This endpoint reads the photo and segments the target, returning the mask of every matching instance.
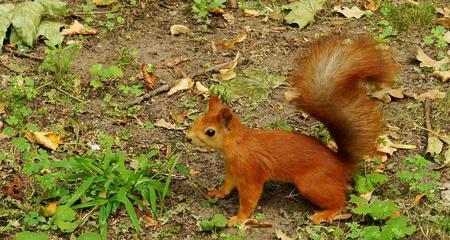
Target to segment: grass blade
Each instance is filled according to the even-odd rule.
[[[79,204],[72,207],[72,209],[77,209],[89,207],[98,206],[103,205],[109,202],[109,200],[105,199],[99,199],[95,200]]]
[[[139,220],[134,208],[132,204],[125,194],[124,190],[122,188],[117,194],[117,200],[124,204],[125,207],[131,220],[133,225],[134,225],[135,230],[139,233],[141,232],[141,228]]]
[[[107,240],[107,228],[108,230],[107,220],[111,212],[112,205],[111,202],[106,203],[108,204],[102,206],[99,211],[99,224],[100,234],[102,239]]]
[[[173,174],[176,166],[181,155],[182,154],[178,154],[171,157],[173,158],[172,162],[173,161],[170,171],[167,178],[166,179],[162,195],[161,203],[162,205],[167,195],[172,177]]]
[[[75,191],[75,192],[72,197],[71,197],[66,201],[65,206],[69,207],[79,199],[89,188],[92,184],[96,177],[97,176],[93,176],[89,178]]]

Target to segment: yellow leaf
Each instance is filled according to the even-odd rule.
[[[56,202],[51,202],[45,206],[40,208],[39,212],[42,216],[46,217],[50,217],[54,215],[56,215],[55,214],[57,210],[58,206]]]
[[[428,99],[432,100],[436,99],[440,99],[444,98],[446,94],[445,93],[438,90],[430,90],[426,92],[419,95],[415,94],[413,94],[413,96],[416,100],[421,101],[423,101],[428,98]]]
[[[220,46],[228,48],[233,48],[236,44],[244,41],[247,37],[247,33],[246,32],[242,32],[238,34],[238,35],[231,39],[226,39],[217,43]]]
[[[342,14],[347,18],[354,18],[358,19],[362,17],[364,15],[364,11],[360,10],[357,6],[353,6],[352,8],[345,7],[341,8],[341,6],[335,6],[333,9],[338,12]]]
[[[117,0],[92,0],[92,2],[96,5],[109,5],[113,3],[117,2]]]
[[[167,94],[167,96],[170,96],[174,94],[179,91],[184,90],[190,89],[193,85],[194,83],[191,78],[182,78],[171,88]]]
[[[34,138],[34,141],[40,145],[52,150],[56,150],[58,147],[61,141],[61,139],[59,135],[52,132],[33,132],[32,134]]]
[[[260,15],[260,13],[258,11],[249,9],[244,9],[243,11],[246,16],[256,17]]]
[[[446,70],[448,71],[434,71],[432,74],[432,76],[440,79],[444,82],[448,81],[450,78],[450,70]]]
[[[428,139],[428,143],[426,152],[431,154],[433,156],[438,154],[442,151],[443,145],[442,141],[439,138],[434,136],[430,136]]]
[[[190,30],[189,28],[183,25],[172,25],[170,29],[171,35],[177,35],[189,32]]]
[[[449,62],[449,60],[447,57],[439,61],[436,61],[431,58],[425,54],[423,50],[420,47],[416,55],[416,59],[420,61],[420,67],[429,67],[434,69],[435,70],[440,70],[441,67]]]
[[[3,114],[5,112],[4,107],[4,103],[0,101],[0,114]]]
[[[72,25],[71,24],[67,30],[67,28],[62,30],[61,33],[63,36],[72,35],[92,35],[96,34],[96,31],[92,29],[86,29],[83,24],[80,23],[76,20],[75,20]]]

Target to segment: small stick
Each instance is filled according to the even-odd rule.
[[[32,55],[29,54],[16,51],[9,48],[4,47],[3,49],[7,52],[8,52],[20,57],[31,58],[29,59],[40,61],[44,61],[44,58]]]
[[[169,85],[165,84],[166,85],[161,86],[158,88],[139,97],[138,97],[132,101],[129,102],[121,107],[122,109],[126,109],[134,105],[138,104],[155,96],[163,92],[165,92],[169,90],[170,89]]]
[[[193,74],[190,78],[192,79],[198,76],[203,75],[210,72],[217,71],[226,66],[230,64],[231,63],[227,62],[225,63],[219,64],[211,67],[207,69],[203,70]]]
[[[83,104],[87,104],[85,102],[78,98],[63,90],[57,87],[55,89],[63,93],[76,100]]]

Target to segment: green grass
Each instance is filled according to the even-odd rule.
[[[379,10],[384,17],[397,29],[401,31],[408,31],[414,28],[418,29],[427,28],[431,27],[433,20],[434,15],[435,7],[432,1],[418,1],[420,2],[419,6],[415,6],[407,3],[396,6],[391,0],[383,0],[379,2]]]

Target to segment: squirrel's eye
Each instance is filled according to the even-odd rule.
[[[215,135],[215,130],[213,129],[207,129],[205,133],[207,136],[211,137]]]

